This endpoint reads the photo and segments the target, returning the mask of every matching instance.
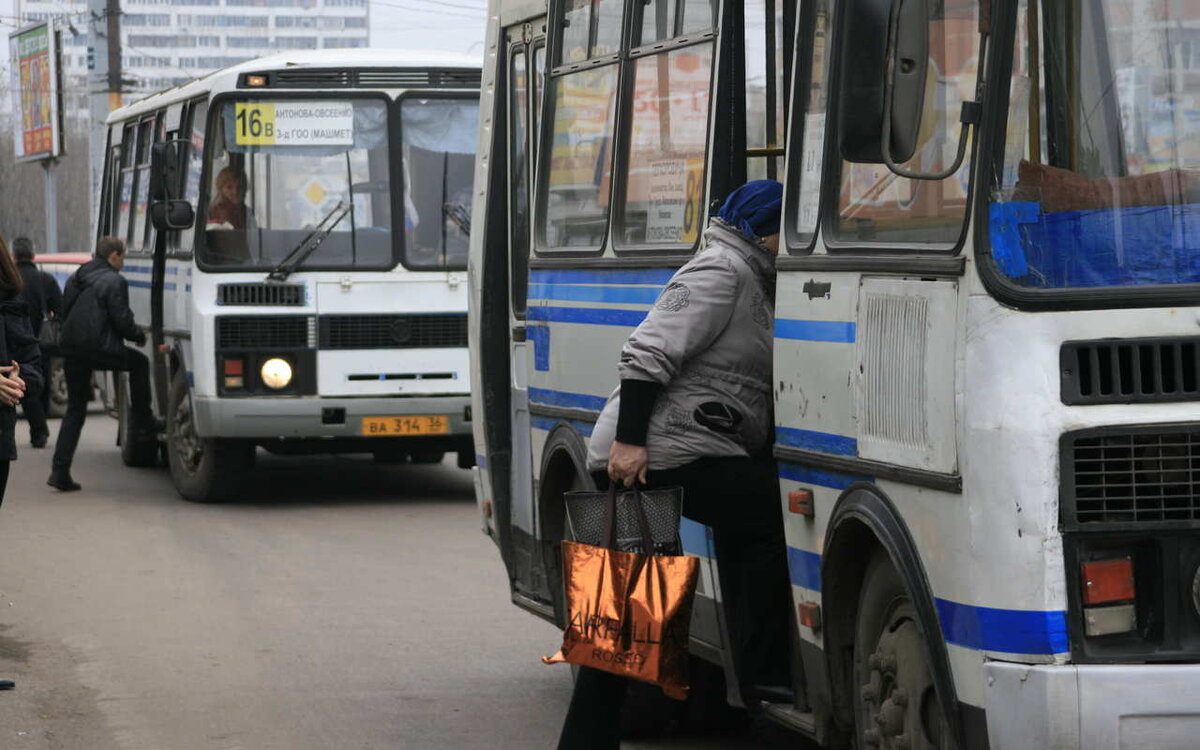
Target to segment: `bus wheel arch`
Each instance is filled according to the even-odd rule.
[[[855,713],[861,687],[857,683],[854,656],[859,619],[860,598],[866,586],[876,590],[887,590],[889,573],[897,579],[911,607],[910,611],[924,644],[925,659],[948,730],[949,747],[963,747],[963,736],[958,699],[944,639],[928,579],[907,526],[886,494],[872,484],[858,483],[847,489],[837,503],[827,528],[822,558],[822,598],[825,650],[830,679],[833,718],[840,728],[855,732]],[[885,556],[886,565],[880,568],[877,556]]]
[[[557,620],[560,626],[565,625],[565,605],[562,594],[562,570],[560,541],[568,537],[563,492],[575,490],[595,490],[595,484],[586,469],[587,448],[583,437],[575,428],[562,421],[551,429],[543,448],[537,489],[538,535],[541,540],[544,571],[550,586]]]

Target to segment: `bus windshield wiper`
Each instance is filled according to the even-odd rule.
[[[340,200],[337,204],[302,241],[299,245],[290,252],[267,276],[268,281],[283,281],[320,246],[337,225],[349,212],[352,205]]]

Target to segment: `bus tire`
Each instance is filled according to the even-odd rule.
[[[118,416],[118,434],[117,439],[120,446],[120,453],[124,465],[131,467],[156,467],[159,453],[159,443],[156,435],[136,435],[134,430],[130,402],[128,375],[119,372],[116,377],[117,385],[116,397]]]
[[[61,418],[65,416],[68,398],[63,358],[58,356],[50,356],[46,388],[49,388],[49,407],[47,413],[49,417]]]
[[[417,450],[410,453],[412,463],[417,464],[434,464],[442,462],[445,455],[445,451],[431,450]]]
[[[854,703],[855,747],[861,750],[904,748],[915,750],[940,750],[954,747],[952,733],[943,714],[917,615],[903,582],[886,552],[879,549],[868,564],[859,596],[853,651],[853,683],[849,692]]]
[[[206,503],[226,500],[234,490],[243,472],[252,466],[255,447],[252,442],[242,440],[211,438],[200,438],[196,432],[190,395],[185,374],[181,368],[172,378],[168,401],[167,436],[168,461],[173,482],[180,495],[189,501]]]

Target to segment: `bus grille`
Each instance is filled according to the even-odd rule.
[[[217,318],[217,346],[221,349],[292,349],[311,348],[315,342],[312,339],[312,319],[308,316],[223,316]]]
[[[463,314],[429,314],[425,315],[327,315],[320,318],[320,348],[325,349],[451,348],[467,346],[467,316]]]
[[[238,306],[303,306],[305,302],[305,289],[304,285],[288,284],[245,283],[230,283],[218,285],[218,304]]]
[[[1200,337],[1183,338],[1122,339],[1070,342],[1063,344],[1060,355],[1061,375],[1061,400],[1068,405],[1115,403],[1170,402],[1200,400]]]
[[[1077,528],[1091,524],[1143,526],[1147,524],[1164,524],[1175,527],[1200,523],[1200,425],[1092,430],[1068,434],[1063,439],[1062,502],[1066,526]]]

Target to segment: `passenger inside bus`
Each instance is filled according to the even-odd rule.
[[[218,172],[214,186],[214,198],[210,204],[205,228],[207,233],[206,240],[210,261],[220,264],[240,264],[249,261],[250,255],[245,231],[253,224],[251,211],[245,203],[247,181],[245,173],[241,169],[228,165]]]

